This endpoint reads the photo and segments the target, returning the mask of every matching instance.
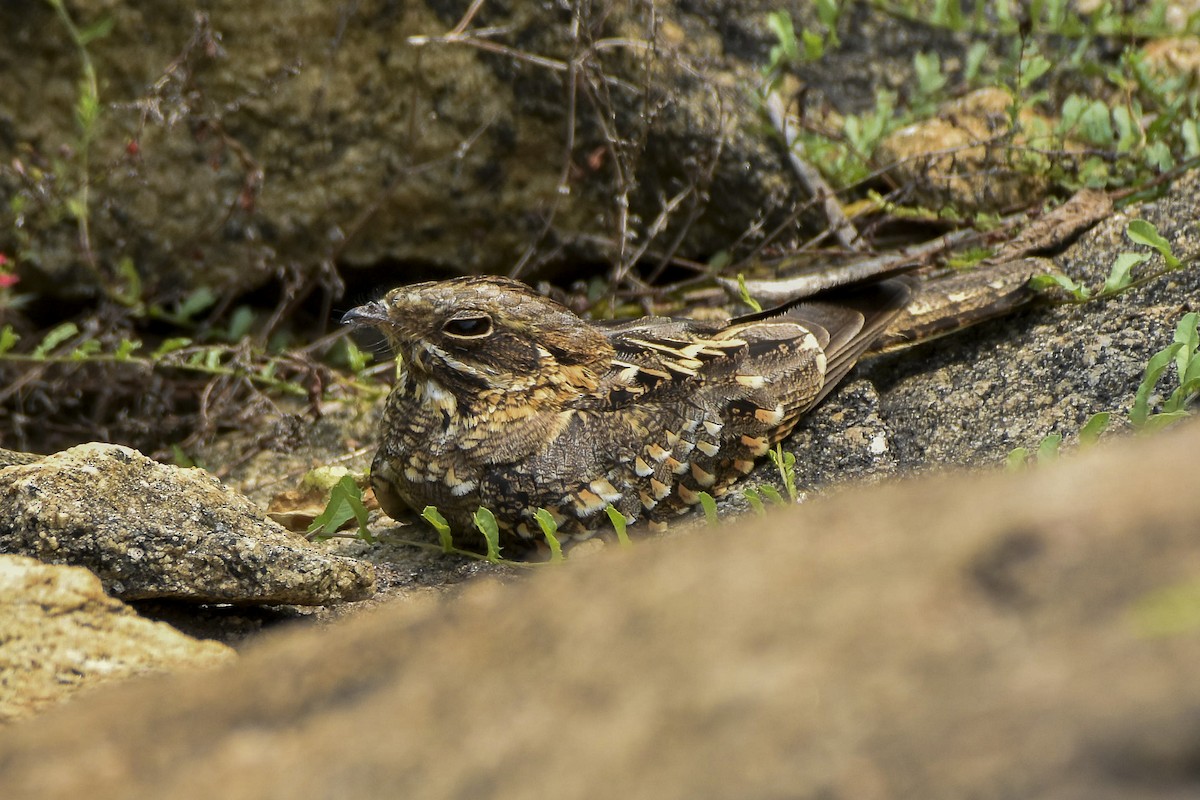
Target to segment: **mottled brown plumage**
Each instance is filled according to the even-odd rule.
[[[530,539],[538,529],[531,518],[539,507],[549,510],[565,534],[584,536],[609,522],[604,507],[612,505],[629,519],[669,519],[698,502],[701,490],[718,497],[753,468],[755,460],[792,431],[800,416],[827,395],[909,299],[908,284],[894,279],[720,323],[650,317],[614,324],[590,323],[523,284],[494,276],[404,286],[347,314],[343,321],[377,326],[387,335],[402,364],[386,406],[380,446],[372,466],[372,485],[383,509],[392,515],[434,504],[459,533],[471,530],[473,512],[482,505],[492,510],[510,539]]]

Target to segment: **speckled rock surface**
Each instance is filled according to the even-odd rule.
[[[1119,296],[1082,305],[1044,305],[903,351],[862,362],[848,384],[804,420],[785,446],[797,455],[797,482],[806,490],[893,473],[905,474],[945,466],[997,466],[1016,446],[1034,450],[1046,434],[1060,433],[1069,447],[1076,441],[1079,429],[1094,412],[1113,411],[1112,432],[1122,430],[1149,357],[1172,342],[1175,327],[1184,313],[1200,308],[1200,230],[1195,201],[1200,195],[1200,173],[1190,173],[1159,200],[1130,206],[1094,227],[1052,260],[1060,270],[1095,288],[1102,284],[1119,252],[1147,250],[1123,235],[1129,220],[1142,217],[1155,225],[1185,264],[1183,269]],[[751,478],[755,481],[776,481],[775,467],[765,462]],[[859,423],[846,423],[861,418],[870,421],[868,437]],[[1161,269],[1162,262],[1156,255],[1147,266]],[[873,390],[865,390],[854,378],[868,381]],[[1166,387],[1175,370],[1171,367],[1161,386]]]
[[[323,629],[284,631],[225,672],[107,689],[70,706],[0,733],[0,770],[10,797],[105,798],[480,797],[766,798],[1140,800],[1195,797],[1200,693],[1195,601],[1200,570],[1200,474],[1194,469],[1200,429],[1194,424],[1153,438],[1123,443],[1025,473],[928,479],[854,489],[768,518],[699,535],[636,545],[506,586],[479,582],[450,603],[396,603]]]
[[[233,661],[235,653],[223,644],[195,640],[167,625],[142,619],[129,607],[105,594],[96,576],[81,568],[47,565],[22,556],[0,555],[0,723],[27,717],[92,686],[149,672],[207,668]]]
[[[81,445],[34,463],[0,469],[0,552],[22,554],[47,562],[85,566],[99,576],[107,591],[122,599],[172,598],[201,603],[322,604],[361,599],[373,593],[374,571],[367,563],[331,555],[265,519],[256,506],[203,471],[159,464],[131,449],[113,445]]]

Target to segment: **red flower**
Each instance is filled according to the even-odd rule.
[[[5,271],[5,269],[11,262],[6,253],[0,252],[0,289],[7,288],[12,286],[19,282],[20,278],[16,275]]]

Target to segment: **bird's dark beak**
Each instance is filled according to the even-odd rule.
[[[388,321],[386,307],[380,301],[373,301],[354,308],[344,314],[340,323],[357,327],[377,325]]]

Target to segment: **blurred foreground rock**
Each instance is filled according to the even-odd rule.
[[[234,652],[223,644],[192,640],[166,624],[142,619],[131,608],[105,595],[99,580],[88,571],[77,567],[49,566],[21,556],[1,555],[0,560],[0,723],[28,716],[72,695],[83,688],[148,672],[212,667],[234,660]]]
[[[82,565],[97,574],[111,595],[127,600],[170,598],[198,603],[281,604],[319,605],[366,598],[374,592],[374,571],[368,563],[331,555],[267,519],[251,501],[224,487],[204,470],[183,469],[154,462],[136,451],[116,445],[87,444],[26,464],[0,469],[0,552],[27,555],[48,563]]]
[[[325,629],[283,632],[223,672],[113,687],[0,733],[0,767],[8,797],[178,798],[403,797],[580,797],[1087,798],[1192,798],[1200,785],[1199,603],[1200,427],[1194,423],[1150,439],[1122,443],[1026,473],[944,477],[851,491],[749,524],[632,548],[562,569],[548,569],[517,585],[476,584],[452,603],[395,604]]]

